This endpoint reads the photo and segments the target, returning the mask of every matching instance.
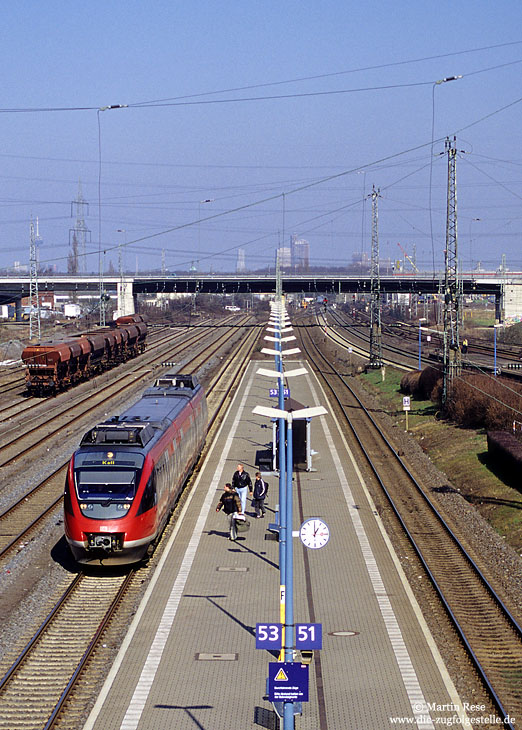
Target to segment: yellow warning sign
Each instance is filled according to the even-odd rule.
[[[288,681],[288,677],[282,667],[277,673],[274,679],[276,681]]]

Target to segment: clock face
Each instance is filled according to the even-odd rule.
[[[327,544],[330,535],[328,527],[324,521],[318,518],[311,518],[302,523],[300,530],[300,539],[305,546],[312,549],[317,549],[322,547]]]

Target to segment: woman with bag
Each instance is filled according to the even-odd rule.
[[[229,540],[235,541],[237,538],[237,529],[235,517],[236,514],[243,514],[240,500],[238,495],[229,482],[224,485],[224,491],[220,499],[216,508],[216,512],[219,512],[223,508],[224,513],[229,517]]]

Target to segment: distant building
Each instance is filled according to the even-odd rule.
[[[309,242],[304,239],[299,239],[295,234],[291,236],[291,244],[290,248],[291,254],[291,266],[294,271],[309,271],[310,255],[310,249]]]
[[[276,250],[276,265],[279,263],[280,268],[289,270],[292,266],[291,248],[287,247],[281,247]]]
[[[55,295],[53,291],[45,292],[40,291],[38,296],[40,308],[55,309]],[[30,301],[29,297],[23,297],[21,301],[22,306],[28,307],[30,310]]]
[[[245,249],[239,248],[237,252],[236,273],[240,274],[245,273],[246,269],[245,256]]]
[[[352,264],[351,262],[352,269],[359,271],[369,271],[370,264],[370,260],[368,254],[362,251],[358,251],[353,253],[352,254]]]

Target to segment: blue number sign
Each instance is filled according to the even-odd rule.
[[[272,397],[278,397],[278,389],[276,388],[272,388],[270,389],[269,390],[269,396]],[[283,390],[284,399],[285,398],[289,398],[290,396],[290,389],[286,387]]]
[[[282,624],[268,624],[258,623],[256,626],[256,649],[281,649],[282,645]]]
[[[322,624],[316,623],[312,624],[295,624],[295,639],[296,649],[304,649],[308,650],[317,649],[322,649]]]

